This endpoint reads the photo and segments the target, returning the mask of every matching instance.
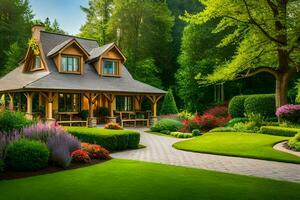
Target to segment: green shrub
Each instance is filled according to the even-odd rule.
[[[170,135],[171,132],[168,130],[161,130],[163,131],[159,131],[162,133],[168,135]]]
[[[41,169],[47,166],[49,158],[49,151],[46,145],[45,144],[38,141],[32,141],[25,139],[22,139],[10,144],[7,149],[7,153],[6,160],[7,166],[19,171],[32,171]]]
[[[240,117],[244,117],[245,110],[244,105],[245,99],[249,96],[247,95],[239,95],[241,96],[236,96],[232,98],[229,104],[228,111],[230,115],[234,118]]]
[[[273,117],[275,116],[276,108],[275,99],[275,95],[273,94],[263,94],[259,95],[251,95],[246,98],[244,104],[245,109],[245,113],[250,113],[259,114],[263,116],[264,117]]]
[[[259,112],[258,114],[252,113],[249,113],[245,114],[245,115],[247,119],[247,121],[252,122],[254,122],[256,126],[260,126],[264,125],[265,121],[265,117],[263,117]]]
[[[160,132],[164,130],[174,131],[178,131],[178,130],[183,127],[182,126],[181,122],[176,120],[170,119],[162,119],[157,122],[151,127],[151,131],[156,132]]]
[[[232,127],[218,127],[216,128],[215,128],[209,131],[210,132],[236,132],[236,130]]]
[[[174,137],[181,138],[190,138],[194,136],[190,133],[175,132],[171,132],[171,134],[170,135]]]
[[[257,132],[259,131],[259,127],[257,126],[255,122],[244,122],[246,123],[239,122],[241,123],[237,123],[233,126],[233,130],[234,129],[239,132],[247,132],[251,133],[253,132]]]
[[[274,135],[283,136],[291,137],[296,135],[299,131],[300,133],[300,129],[290,128],[281,127],[271,126],[263,126],[260,128],[260,132],[264,134]]]
[[[0,176],[3,174],[5,166],[4,161],[0,159]]]
[[[300,151],[300,132],[298,132],[293,138],[289,140],[288,145],[289,147],[297,151]]]
[[[200,130],[199,129],[195,129],[192,131],[192,135],[195,136],[200,136],[201,134]]]
[[[178,112],[178,111],[175,100],[174,99],[173,94],[171,89],[169,89],[164,98],[164,99],[161,110],[161,114],[177,114]]]
[[[89,111],[87,110],[82,110],[79,112],[79,116],[80,116],[82,120],[87,120],[87,119],[89,115]]]
[[[4,112],[0,112],[0,130],[4,132],[8,132],[13,130],[16,129],[20,129],[24,127],[32,124],[32,121],[27,119],[23,113],[19,112],[3,111]]]
[[[245,122],[247,121],[247,118],[237,117],[238,118],[234,118],[227,122],[226,126],[229,127],[233,127],[236,123]]]
[[[118,150],[122,150],[126,149],[137,148],[139,144],[140,139],[140,135],[138,132],[129,130],[117,130],[105,129],[97,128],[75,127],[68,127],[67,130],[69,133],[75,136],[80,140],[84,142],[91,143],[95,143],[111,151]]]

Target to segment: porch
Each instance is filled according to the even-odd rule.
[[[0,94],[2,105],[1,109],[8,109],[12,111],[17,111],[24,112],[29,119],[35,119],[45,121],[56,121],[61,124],[69,126],[76,125],[94,127],[98,124],[103,124],[109,122],[117,122],[123,126],[149,126],[157,117],[157,104],[163,95],[159,94],[149,94],[127,93],[98,92],[76,91],[10,91]]]

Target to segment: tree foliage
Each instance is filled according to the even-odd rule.
[[[4,75],[4,74],[15,66],[10,65],[16,63],[20,58],[19,56],[22,55],[25,53],[26,49],[27,41],[31,33],[31,21],[33,17],[32,12],[30,8],[27,0],[0,0],[0,61],[0,77]],[[14,57],[14,62],[12,58],[7,58],[7,54],[8,55],[18,56],[19,57]],[[20,51],[18,53],[15,51]]]
[[[213,73],[207,76],[198,76],[201,78],[205,78],[205,82],[215,82],[235,79],[237,77],[246,77],[254,75],[261,72],[266,72],[272,74],[276,79],[276,98],[277,106],[287,103],[287,89],[289,81],[293,75],[297,72],[297,69],[300,65],[300,33],[299,35],[300,19],[299,15],[300,1],[276,0],[243,0],[239,1],[225,0],[201,0],[201,2],[206,8],[197,14],[186,14],[185,19],[188,23],[202,25],[212,20],[221,19],[213,32],[217,33],[229,28],[233,28],[234,32],[226,35],[218,46],[221,47],[231,44],[237,45],[235,56],[231,59],[221,64],[215,69]]]
[[[113,5],[113,0],[89,0],[89,6],[87,7],[81,7],[81,8],[85,13],[87,17],[87,22],[82,26],[80,30],[82,32],[78,35],[89,38],[93,38],[95,39],[102,45],[106,44],[109,40],[109,36],[107,32],[108,22],[112,13]]]

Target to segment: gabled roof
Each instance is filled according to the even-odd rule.
[[[69,39],[56,46],[49,52],[48,52],[47,56],[51,57],[55,55],[65,48],[71,45],[72,44],[74,44],[78,46],[87,57],[90,55],[80,44],[76,39],[77,38],[73,38]]]
[[[124,65],[121,66],[122,76],[120,77],[109,77],[99,76],[92,65],[88,63],[84,63],[84,71],[82,75],[72,74],[66,74],[58,72],[53,59],[51,56],[65,47],[72,41],[75,41],[90,55],[89,58],[96,58],[112,48],[119,48],[113,43],[99,47],[98,43],[94,40],[87,39],[71,36],[52,33],[41,31],[40,34],[41,45],[47,66],[48,66],[48,71],[22,73],[22,65],[12,71],[4,77],[0,79],[0,92],[12,90],[39,90],[37,89],[46,90],[61,90],[84,91],[107,92],[141,93],[150,94],[163,94],[166,92],[144,83],[134,80]]]
[[[126,58],[124,55],[115,43],[110,43],[105,45],[104,45],[93,49],[90,53],[90,56],[88,60],[86,61],[91,62],[97,59],[102,55],[112,49],[115,48],[122,57],[125,62]]]

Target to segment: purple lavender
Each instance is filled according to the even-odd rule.
[[[22,129],[22,133],[26,138],[34,140],[39,140],[45,143],[47,143],[49,137],[50,137],[57,134],[66,133],[62,127],[56,126],[40,123]]]
[[[79,140],[77,138],[70,134],[66,133],[59,133],[49,137],[47,144],[49,149],[51,153],[51,160],[55,163],[64,168],[68,167],[71,161],[71,153],[76,150],[81,148],[81,144]]]

